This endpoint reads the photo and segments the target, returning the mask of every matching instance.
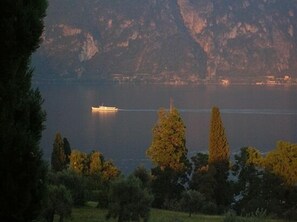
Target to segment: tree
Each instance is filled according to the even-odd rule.
[[[151,185],[152,177],[150,173],[146,170],[144,166],[140,166],[136,168],[133,173],[133,176],[139,179],[142,183],[144,188],[145,188],[149,189]]]
[[[45,185],[44,179],[46,171],[46,167],[42,159],[42,152],[39,146],[42,130],[44,129],[45,113],[41,107],[43,101],[39,91],[31,86],[31,80],[33,71],[30,67],[30,58],[33,52],[38,48],[43,28],[43,19],[45,15],[47,4],[46,0],[31,0],[27,1],[21,0],[16,1],[2,0],[0,4],[1,11],[0,16],[1,43],[0,48],[0,68],[1,72],[0,79],[0,166],[0,176],[1,180],[0,187],[1,192],[0,199],[0,221],[31,221],[36,218],[40,211]]]
[[[120,178],[112,182],[109,195],[109,203],[108,210],[107,219],[111,218],[117,218],[118,222],[131,221],[139,221],[142,217],[144,221],[148,221],[149,217],[150,210],[150,206],[153,198],[146,189],[143,189],[142,185],[140,180],[132,176],[131,176],[126,179],[124,178]]]
[[[152,191],[155,197],[153,205],[156,207],[164,207],[164,203],[179,198],[181,193],[184,189],[183,185],[188,181],[187,173],[190,171],[190,163],[187,157],[187,152],[185,134],[185,126],[179,113],[174,107],[171,107],[169,111],[160,108],[158,121],[153,129],[153,137],[151,146],[147,149],[147,154],[152,160],[156,167],[152,169]]]
[[[177,172],[170,168],[161,169],[160,167],[156,167],[152,169],[152,183],[151,187],[153,195],[154,195],[153,207],[162,208],[167,208],[166,204],[164,203],[167,203],[179,200],[181,193],[185,190],[184,185],[187,180],[187,178],[185,174],[178,172]]]
[[[228,182],[229,166],[230,151],[222,121],[219,109],[217,107],[213,107],[212,110],[210,125],[209,148],[209,158],[208,160],[209,168],[212,167],[216,170],[215,171],[214,177],[216,181],[216,184],[214,192],[215,196],[214,197],[216,204],[220,207],[226,207],[231,201],[231,193],[230,186]]]
[[[66,166],[70,164],[70,163],[71,147],[69,141],[68,142],[67,138],[63,138],[64,149],[65,159],[65,164]]]
[[[88,163],[87,154],[83,152],[76,150],[75,150],[71,152],[70,159],[70,164],[69,168],[73,171],[80,175],[81,175],[85,174],[88,170]]]
[[[55,137],[55,140],[53,145],[53,149],[51,157],[51,167],[55,172],[60,171],[61,171],[66,168],[66,157],[64,149],[64,143],[62,137],[60,133],[57,133]]]
[[[202,207],[203,203],[205,200],[205,199],[204,195],[195,190],[187,190],[182,193],[181,202],[182,209],[189,213],[189,217],[191,217],[192,213],[194,213],[199,212]]]
[[[225,130],[223,126],[219,109],[216,107],[212,107],[212,112],[210,124],[209,147],[209,158],[208,163],[211,164],[221,162],[229,162],[230,155],[230,151],[228,142],[225,134]]]
[[[215,200],[215,191],[217,184],[216,177],[215,179],[216,169],[212,166],[210,166],[206,165],[208,166],[203,166],[194,171],[190,182],[190,188],[194,190],[196,190],[202,194],[203,194],[207,201],[214,202]]]
[[[102,172],[101,172],[102,174],[102,178],[104,182],[108,182],[116,178],[120,175],[121,172],[120,171],[113,163],[114,162],[107,160],[109,161],[105,161],[103,165]]]
[[[265,202],[266,209],[270,212],[276,213],[280,216],[289,216],[293,212],[296,207],[297,197],[296,193],[297,189],[296,185],[297,181],[297,169],[296,171],[297,163],[297,144],[293,144],[285,141],[281,141],[277,143],[276,149],[269,152],[266,156],[262,156],[258,150],[250,148],[247,150],[249,157],[248,164],[253,164],[258,167],[264,171],[262,178],[262,184],[261,193]]]
[[[236,178],[236,180],[233,187],[233,191],[236,199],[234,209],[240,214],[253,213],[258,207],[263,208],[263,204],[259,197],[260,197],[261,189],[263,178],[263,171],[259,170],[255,165],[249,162],[249,160],[251,157],[249,151],[256,149],[249,147],[241,148],[240,153],[235,155],[234,160],[235,158],[235,163],[232,169],[233,174]],[[258,204],[255,203],[258,202]],[[256,152],[251,152],[254,153]]]
[[[71,216],[72,206],[72,199],[70,191],[66,189],[67,188],[63,185],[48,185],[48,198],[45,209],[44,208],[43,216],[46,220],[48,222],[53,222],[54,220],[54,215],[56,214],[60,216],[59,222],[63,222],[65,217],[69,217]]]
[[[170,168],[174,170],[179,172],[186,171],[189,167],[189,162],[187,158],[187,152],[185,134],[185,126],[179,113],[174,107],[168,111],[161,109],[159,112],[159,117],[158,121],[153,130],[153,138],[151,146],[147,149],[147,155],[152,159],[153,163],[160,167],[162,169],[166,168]]]
[[[62,170],[64,171],[54,172],[49,172],[48,175],[48,181],[49,185],[54,185],[58,186],[61,185],[65,186],[68,191],[69,189],[72,198],[73,204],[76,206],[83,206],[85,203],[85,199],[86,181],[84,177],[70,170]]]
[[[266,169],[272,172],[276,175],[282,178],[283,181],[289,186],[295,186],[297,183],[297,144],[293,144],[288,142],[283,141],[279,141],[277,144],[276,149],[268,153],[264,160],[262,164],[265,168]]]
[[[90,155],[89,156],[89,174],[92,175],[97,175],[101,172],[103,168],[104,158],[102,154],[98,151],[92,151]]]
[[[209,155],[204,153],[197,153],[195,156],[191,157],[191,159],[194,165],[194,172],[198,172],[196,171],[202,170],[202,168],[204,168],[208,167],[208,161]]]

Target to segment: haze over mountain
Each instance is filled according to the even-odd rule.
[[[124,79],[164,81],[171,79],[181,79],[194,82],[215,77],[251,77],[272,75],[277,76],[289,75],[297,78],[297,0],[111,0],[49,0],[49,4],[42,46],[34,56],[34,62],[39,78],[62,78],[96,80]]]

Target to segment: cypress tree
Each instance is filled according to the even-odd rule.
[[[68,142],[67,138],[63,138],[64,147],[65,159],[65,164],[67,165],[71,164],[70,163],[71,147],[69,141]]]
[[[228,163],[230,156],[230,151],[228,142],[225,134],[225,130],[222,122],[220,113],[219,108],[213,106],[212,111],[210,126],[209,145],[209,161],[208,159],[209,164],[211,164],[216,162],[227,161]]]
[[[55,172],[61,171],[66,168],[66,157],[64,149],[64,143],[62,137],[60,133],[57,133],[55,137],[55,140],[53,145],[53,149],[51,157],[51,166],[52,170],[57,171]]]
[[[213,169],[213,173],[209,173],[214,177],[215,182],[214,189],[214,193],[213,191],[214,196],[213,198],[218,206],[222,210],[230,204],[231,198],[230,186],[228,180],[230,151],[222,121],[219,109],[217,107],[213,107],[212,112],[210,125],[209,148],[209,158],[208,162],[209,166],[209,169]]]
[[[0,69],[1,71],[0,80],[0,177],[1,181],[0,186],[1,193],[0,198],[0,221],[32,221],[37,217],[40,211],[45,185],[44,181],[45,177],[46,169],[45,165],[42,159],[42,154],[39,144],[45,118],[45,113],[41,107],[43,101],[38,90],[33,89],[31,85],[31,80],[33,71],[30,67],[30,58],[32,54],[38,47],[43,28],[43,20],[47,5],[46,0],[17,0],[13,1],[9,0],[0,0],[0,28],[1,32],[0,41]]]

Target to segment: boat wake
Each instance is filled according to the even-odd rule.
[[[224,114],[244,114],[268,115],[297,115],[297,110],[288,110],[270,109],[220,109],[220,112]],[[210,113],[211,111],[211,109],[178,109],[180,113]],[[160,110],[158,109],[119,109],[119,111],[126,112],[157,112]]]

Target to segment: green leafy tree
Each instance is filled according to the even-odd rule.
[[[150,210],[150,206],[153,199],[152,195],[150,195],[148,191],[142,187],[142,184],[140,180],[132,176],[131,176],[126,179],[124,178],[120,178],[112,182],[110,190],[109,199],[109,203],[108,210],[107,219],[112,218],[117,218],[117,222],[132,221],[140,221],[141,217],[144,221],[148,221],[149,217]]]
[[[216,185],[216,181],[214,176],[216,171],[214,167],[212,166],[209,167],[208,163],[208,159],[209,155],[207,154],[201,153],[197,153],[195,156],[191,157],[194,167],[190,183],[190,187],[191,189],[199,191],[208,201],[214,201],[213,197],[214,197],[215,192],[214,190]]]
[[[0,79],[0,153],[0,176],[1,180],[0,187],[1,192],[0,199],[0,221],[32,221],[40,213],[41,203],[45,185],[44,181],[46,170],[45,164],[42,159],[42,154],[39,144],[45,118],[45,113],[41,107],[43,101],[39,91],[31,86],[31,80],[33,71],[30,67],[30,58],[33,52],[38,48],[43,28],[43,19],[45,15],[47,4],[46,0],[30,0],[26,1],[22,0],[13,1],[7,0],[2,0],[0,4],[0,28],[1,32],[0,59],[0,68],[1,72]]]
[[[192,213],[196,213],[200,211],[205,201],[205,199],[204,195],[195,190],[187,190],[182,193],[181,202],[181,206],[183,210],[189,213],[189,217],[191,217]]]
[[[51,166],[52,170],[57,171],[55,172],[61,171],[66,168],[66,157],[64,149],[64,143],[62,137],[60,133],[57,133],[53,144],[53,150],[51,156]]]
[[[210,166],[206,165],[208,166],[203,166],[194,171],[190,182],[190,188],[194,190],[196,190],[202,194],[203,194],[207,201],[214,202],[215,202],[215,189],[217,185],[217,182],[215,178],[216,170],[213,166]]]
[[[209,167],[214,167],[215,171],[214,177],[216,181],[216,184],[214,192],[215,196],[214,197],[217,205],[222,208],[226,207],[230,204],[231,200],[231,195],[230,185],[228,181],[230,151],[222,121],[219,109],[217,107],[213,107],[212,109],[210,125],[209,146],[209,160],[208,158]]]
[[[174,107],[169,111],[162,109],[159,112],[159,117],[158,121],[153,130],[153,137],[151,146],[147,149],[147,155],[152,159],[153,163],[160,167],[162,169],[166,168],[170,168],[178,172],[186,171],[189,167],[189,162],[187,158],[187,152],[185,134],[185,126],[179,113]]]
[[[202,170],[200,169],[204,168],[208,166],[208,163],[209,155],[204,153],[197,153],[195,156],[191,157],[191,161],[193,162],[194,168],[193,167],[194,172],[197,171]]]
[[[133,173],[133,176],[139,179],[140,179],[140,180],[145,188],[149,189],[151,186],[152,177],[149,171],[146,170],[144,166],[140,166],[136,168]]]
[[[234,207],[238,214],[245,214],[254,212],[258,208],[263,208],[263,201],[260,200],[261,187],[263,182],[263,171],[259,170],[255,165],[249,162],[249,160],[251,157],[249,154],[249,150],[255,149],[250,147],[245,147],[240,150],[240,153],[235,155],[234,160],[235,158],[235,163],[232,168],[232,174],[236,177],[236,181],[233,186],[233,190],[235,197],[236,201]]]
[[[86,187],[86,182],[85,177],[82,176],[73,171],[69,170],[65,170],[57,172],[52,172],[48,173],[48,183],[51,185],[55,185],[57,186],[62,185],[66,187],[66,189],[70,191],[73,203],[73,205],[78,206],[82,206],[85,204],[86,198],[86,193],[85,195]]]
[[[48,198],[45,209],[44,208],[43,216],[46,220],[48,222],[53,222],[54,220],[54,215],[56,214],[60,216],[59,222],[63,222],[65,217],[66,218],[71,216],[72,206],[72,199],[70,191],[66,189],[67,188],[63,185],[49,185],[48,188]]]
[[[153,207],[162,208],[167,208],[167,207],[165,203],[168,203],[176,201],[180,199],[181,193],[185,190],[184,186],[187,180],[187,178],[185,174],[177,172],[170,168],[161,169],[160,167],[156,167],[152,169],[152,181],[151,186],[152,192],[154,196]]]

